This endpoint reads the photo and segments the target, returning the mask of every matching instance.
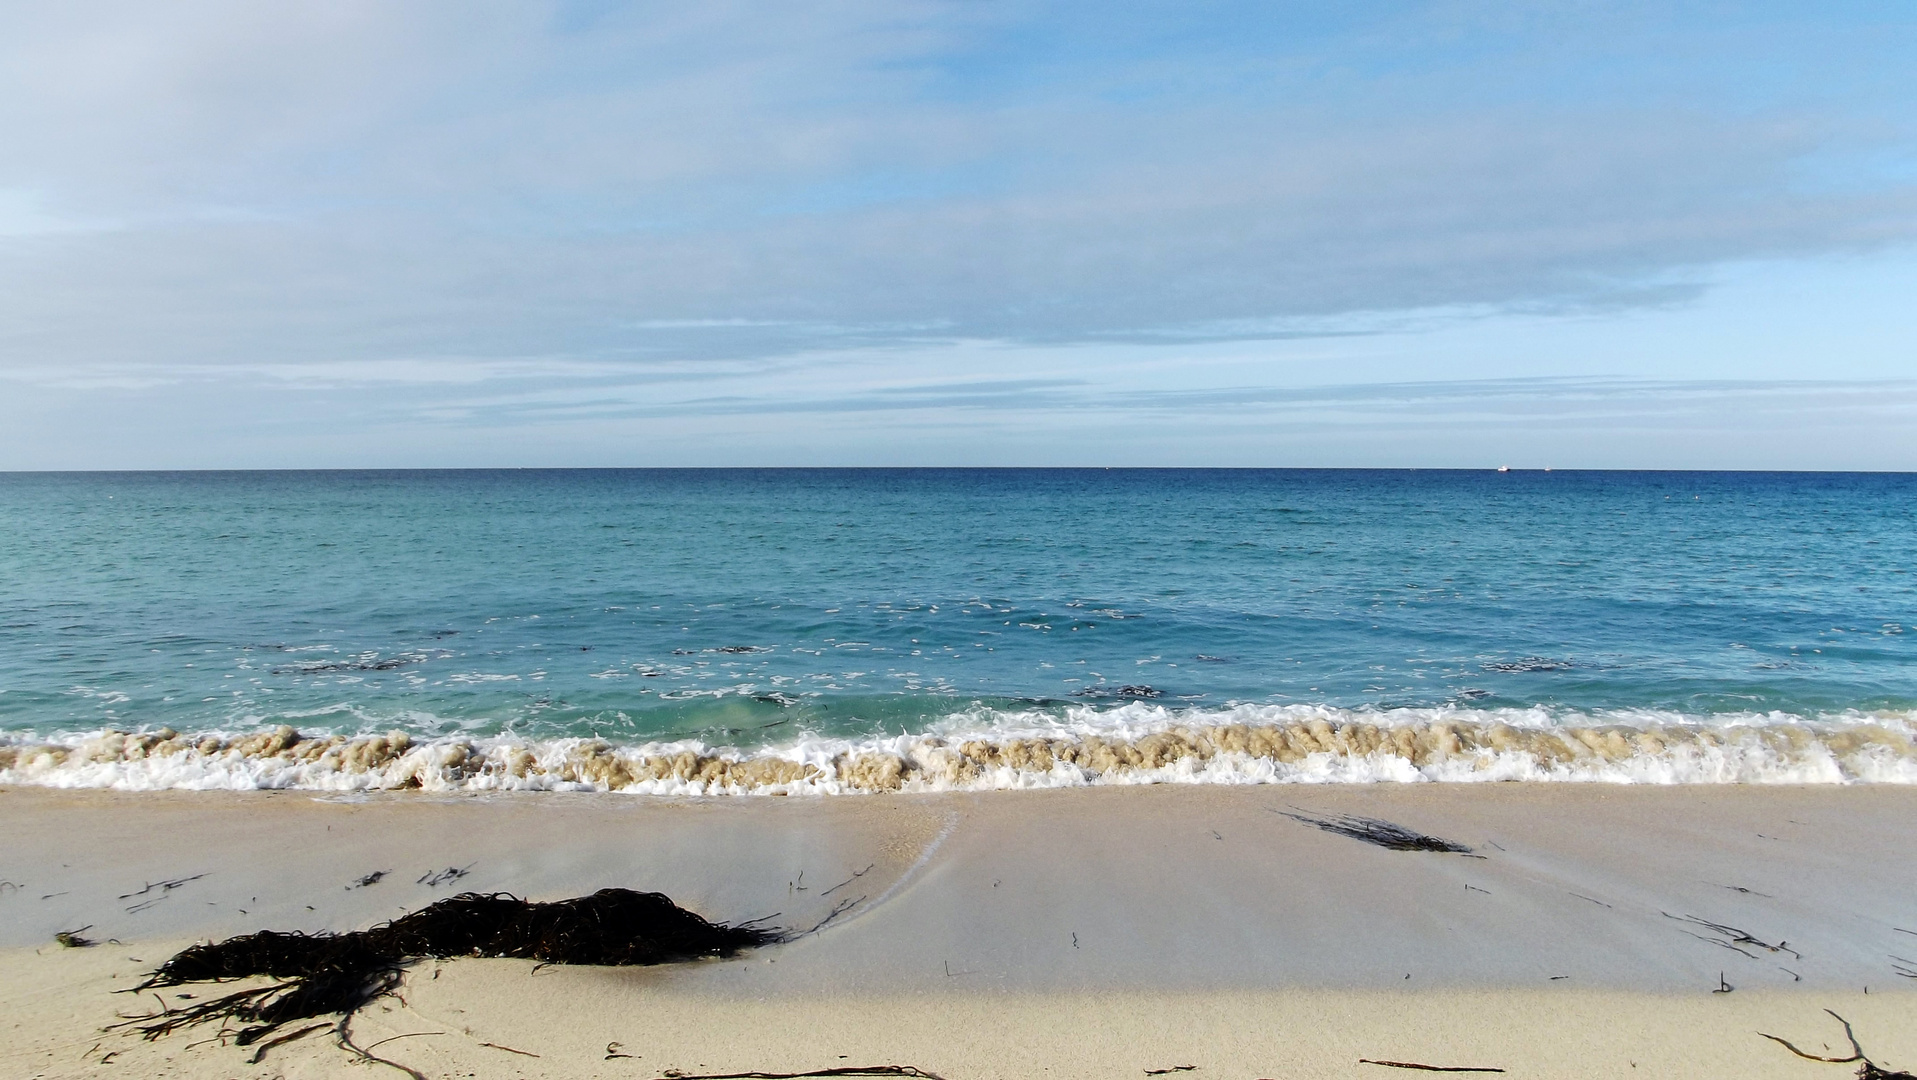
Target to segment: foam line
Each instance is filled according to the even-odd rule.
[[[1685,784],[1917,783],[1917,723],[1910,712],[1701,716],[1651,712],[1583,713],[1528,710],[1414,709],[1359,711],[1297,706],[1243,706],[1204,710],[1133,703],[1113,708],[966,710],[943,717],[922,733],[850,739],[805,734],[786,743],[750,749],[683,741],[614,745],[603,740],[445,737],[416,741],[408,733],[304,735],[290,727],[243,734],[105,731],[39,742],[0,743],[0,783],[129,790],[281,788],[326,791],[417,789],[432,791],[591,790],[667,795],[777,794],[1019,789],[1104,784],[1193,783],[1206,784],[1535,781]]]

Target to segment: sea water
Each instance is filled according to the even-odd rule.
[[[938,470],[635,470],[0,474],[0,782],[112,787],[551,788],[709,794],[994,788],[1095,783],[1547,779],[1677,782],[1917,782],[1917,475],[1652,472],[942,469]]]

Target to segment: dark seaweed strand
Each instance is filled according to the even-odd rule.
[[[467,956],[527,958],[551,964],[624,966],[657,964],[728,955],[780,939],[779,930],[712,923],[676,905],[664,894],[607,888],[589,896],[538,904],[506,894],[463,893],[368,930],[340,934],[264,931],[218,942],[195,945],[175,955],[133,990],[264,976],[277,982],[127,1021],[114,1027],[131,1027],[150,1040],[210,1020],[232,1020],[251,1025],[235,1037],[240,1046],[255,1043],[291,1021],[332,1014],[350,1014],[399,987],[404,967],[417,959]]]
[[[1759,1032],[1760,1037],[1776,1042],[1797,1056],[1809,1061],[1837,1064],[1860,1063],[1856,1073],[1857,1080],[1917,1080],[1917,1075],[1904,1071],[1891,1071],[1869,1059],[1859,1044],[1850,1022],[1832,1010],[1826,1009],[1826,1013],[1836,1019],[1841,1024],[1852,1051],[1851,1055],[1844,1057],[1819,1056],[1805,1052],[1781,1037]]]
[[[804,1080],[810,1078],[863,1077],[904,1077],[919,1080],[944,1080],[936,1074],[911,1066],[886,1065],[882,1066],[838,1067],[805,1072],[779,1073],[758,1071],[722,1074],[692,1074],[672,1073],[660,1080]]]
[[[1284,813],[1288,817],[1325,831],[1395,850],[1472,854],[1471,847],[1438,837],[1420,833],[1388,821],[1349,814],[1317,816],[1300,813]]]

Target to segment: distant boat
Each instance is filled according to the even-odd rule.
[[[1510,471],[1509,465],[1500,465],[1497,470],[1498,472],[1502,473],[1506,473]]]

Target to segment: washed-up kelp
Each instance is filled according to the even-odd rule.
[[[1470,854],[1473,850],[1465,845],[1434,836],[1423,834],[1388,821],[1355,815],[1343,814],[1316,816],[1300,813],[1286,813],[1285,816],[1329,832],[1395,850],[1443,852],[1447,853]]]
[[[1810,1061],[1839,1064],[1858,1063],[1856,1074],[1859,1080],[1917,1080],[1917,1076],[1907,1071],[1891,1071],[1868,1058],[1862,1049],[1849,1022],[1833,1011],[1826,1009],[1827,1013],[1839,1021],[1843,1028],[1852,1052],[1849,1056],[1841,1057],[1821,1056],[1807,1053],[1781,1037],[1760,1032],[1760,1036],[1782,1045],[1796,1056]]]
[[[677,906],[664,894],[607,888],[587,897],[537,904],[506,894],[461,894],[368,930],[339,934],[266,931],[191,947],[172,957],[134,991],[263,975],[277,982],[126,1022],[149,1039],[210,1020],[234,1020],[249,1025],[234,1036],[240,1046],[256,1042],[290,1021],[326,1015],[349,1014],[398,987],[404,966],[420,958],[507,957],[570,965],[646,965],[725,956],[778,939],[779,932],[751,925],[716,924]]]

